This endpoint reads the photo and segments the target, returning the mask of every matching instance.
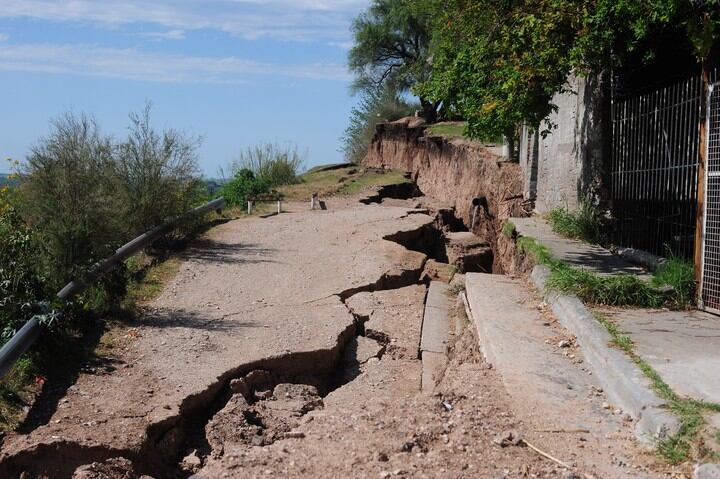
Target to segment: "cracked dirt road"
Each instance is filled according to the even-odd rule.
[[[425,214],[409,214],[407,209],[357,206],[351,209],[283,214],[270,218],[232,221],[215,229],[186,253],[180,272],[153,304],[136,328],[127,332],[131,339],[116,359],[118,369],[103,375],[82,374],[47,423],[29,434],[5,437],[0,460],[1,477],[11,477],[24,471],[56,477],[68,477],[78,465],[119,455],[142,458],[149,470],[175,452],[172,438],[167,435],[182,416],[203,409],[228,379],[264,365],[282,364],[286,375],[317,374],[330,371],[341,346],[354,331],[354,319],[338,295],[346,291],[361,289],[408,274],[419,277],[425,257],[381,238],[392,233],[417,230],[433,220]],[[282,359],[294,354],[291,362]]]
[[[215,228],[186,252],[180,271],[138,323],[120,331],[112,356],[113,368],[82,374],[44,424],[28,434],[6,436],[0,457],[0,477],[100,479],[174,478],[257,477],[577,477],[525,448],[496,446],[492,441],[503,431],[523,427],[523,421],[514,415],[499,376],[482,362],[472,327],[461,336],[446,373],[435,395],[420,394],[421,362],[417,359],[426,286],[418,283],[427,257],[383,237],[411,239],[434,221],[432,217],[406,207],[366,206],[348,202],[328,211],[303,211],[261,219],[238,220]],[[582,445],[570,455],[575,439],[547,444],[584,468]]]

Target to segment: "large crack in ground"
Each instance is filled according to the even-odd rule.
[[[249,448],[266,446],[279,439],[293,437],[294,431],[308,412],[323,406],[322,399],[331,392],[349,383],[361,374],[365,363],[371,358],[382,358],[390,339],[380,334],[366,334],[364,325],[368,318],[355,313],[347,304],[348,299],[361,292],[387,291],[420,284],[425,264],[424,260],[418,268],[388,270],[375,282],[342,291],[335,294],[354,318],[354,323],[338,336],[336,346],[330,349],[287,354],[241,365],[225,372],[210,386],[200,393],[186,397],[176,415],[148,426],[139,450],[116,449],[111,445],[90,445],[60,440],[47,444],[40,444],[5,459],[0,466],[0,476],[28,479],[55,477],[97,478],[102,477],[137,477],[143,475],[166,478],[187,478],[200,469],[208,458],[222,456],[224,444],[231,442],[242,444]],[[423,252],[426,256],[432,256],[436,233],[426,227],[385,236],[384,240],[397,243],[409,250]]]

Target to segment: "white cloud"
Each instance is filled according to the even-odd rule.
[[[110,27],[127,24],[151,23],[175,30],[213,29],[250,39],[265,37],[287,40],[307,40],[346,41],[349,36],[349,22],[356,14],[368,5],[369,0],[121,0],[106,1],[85,0],[0,0],[0,18],[30,18],[58,22],[81,22]]]
[[[318,63],[292,65],[264,63],[233,57],[210,57],[188,56],[141,52],[134,49],[105,48],[86,45],[27,44],[23,45],[15,44],[0,49],[0,70],[82,75],[159,82],[210,83],[241,83],[258,76],[272,76],[337,81],[346,81],[351,78],[344,65]]]
[[[350,50],[354,44],[353,42],[348,40],[349,41],[333,42],[329,42],[328,45],[339,48],[343,50]]]
[[[174,29],[163,32],[146,32],[139,35],[152,39],[157,40],[181,40],[185,39],[185,31],[178,29]]]
[[[6,34],[0,33],[0,43],[3,42],[7,41],[10,37],[10,36]]]

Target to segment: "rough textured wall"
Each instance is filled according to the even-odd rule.
[[[419,188],[424,194],[455,208],[457,216],[468,226],[471,222],[473,198],[485,198],[487,209],[482,209],[473,232],[484,239],[495,248],[498,235],[506,219],[512,216],[526,216],[523,206],[522,176],[519,164],[502,161],[480,144],[460,139],[449,139],[438,137],[424,136],[423,121],[415,118],[408,118],[378,125],[377,132],[363,164],[369,166],[410,171]]]
[[[549,128],[550,133],[543,138],[525,128],[523,137],[528,145],[537,145],[537,154],[532,158],[533,147],[521,148],[521,162],[526,185],[526,194],[531,191],[529,178],[533,173],[533,167],[537,170],[537,181],[535,185],[536,212],[546,212],[559,207],[576,209],[583,198],[596,202],[602,196],[603,158],[603,90],[599,79],[592,77],[571,77],[567,80],[570,91],[555,95],[552,102],[559,108],[549,118],[543,129]]]

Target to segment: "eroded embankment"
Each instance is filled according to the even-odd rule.
[[[480,144],[460,139],[450,139],[426,135],[422,120],[407,118],[399,121],[379,124],[369,152],[363,161],[364,166],[402,170],[409,172],[416,185],[423,194],[454,208],[456,214],[469,229],[472,225],[473,201],[480,206],[472,232],[492,245],[495,251],[494,270],[502,273],[502,251],[498,251],[496,247],[502,227],[507,219],[514,216],[525,216],[530,212],[523,200],[522,189],[522,174],[518,164],[508,162],[494,155]]]
[[[111,443],[99,445],[59,439],[30,447],[4,459],[0,465],[0,477],[22,477],[26,479],[45,477],[70,477],[80,466],[95,463],[87,474],[106,468],[122,471],[132,471],[127,477],[145,474],[154,477],[187,477],[200,468],[208,457],[222,455],[225,441],[241,442],[249,447],[263,446],[290,436],[301,418],[314,408],[322,407],[323,396],[358,376],[357,366],[349,356],[356,355],[358,338],[365,336],[364,323],[367,319],[345,306],[355,321],[339,333],[332,348],[280,355],[238,365],[227,370],[202,392],[188,396],[181,403],[178,414],[148,425],[139,448],[117,448]],[[396,289],[420,283],[425,260],[406,267],[392,267],[374,282],[336,293],[335,299],[341,304],[358,292]],[[427,227],[401,233],[402,241],[397,241],[391,234],[384,239],[404,245],[427,234]],[[385,349],[382,338],[365,338],[376,343],[375,357],[381,357]],[[421,241],[414,249],[421,252],[424,246]],[[97,477],[92,475],[75,477]]]

